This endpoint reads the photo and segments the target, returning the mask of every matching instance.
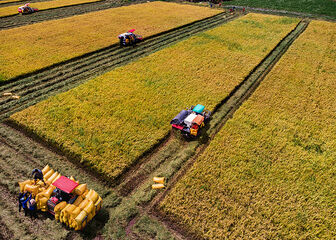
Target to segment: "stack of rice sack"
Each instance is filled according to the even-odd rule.
[[[24,192],[26,191],[32,194],[32,195],[35,199],[37,204],[37,209],[44,211],[47,211],[47,202],[50,197],[52,193],[56,187],[52,185],[51,184],[57,180],[61,175],[60,173],[56,172],[47,165],[42,171],[44,178],[45,183],[42,182],[44,181],[38,180],[35,185],[35,180],[28,180],[21,182],[19,182],[20,192]]]
[[[80,230],[84,228],[88,222],[92,219],[101,208],[102,204],[102,198],[92,189],[88,190],[86,184],[80,184],[74,189],[73,193],[78,196],[74,203],[70,204],[65,202],[62,202],[56,205],[54,210],[55,214],[55,219],[60,221],[64,223],[70,227],[76,230]]]
[[[93,190],[87,188],[87,184],[80,184],[73,190],[73,194],[77,195],[77,199],[71,204],[64,201],[56,205],[54,209],[55,215],[55,219],[60,221],[64,223],[70,227],[76,230],[82,230],[86,225],[96,214],[101,208],[102,204],[102,198]],[[27,180],[23,182],[19,182],[20,190],[22,192],[27,191],[31,193],[35,199],[37,204],[37,209],[40,209],[42,211],[47,211],[48,209],[47,203],[56,187],[52,185],[61,175],[60,173],[56,172],[47,165],[42,171],[44,178],[45,184],[40,180],[35,184],[34,180]],[[74,179],[71,175],[70,179],[78,183],[80,183]]]

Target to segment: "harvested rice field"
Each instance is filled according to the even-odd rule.
[[[335,145],[333,137],[335,130],[335,107],[334,80],[336,76],[335,21],[326,4],[320,2],[308,7],[300,0],[294,8],[290,3],[274,3],[272,9],[254,8],[251,0],[245,8],[229,6],[243,2],[234,0],[223,4],[153,1],[104,0],[46,9],[33,14],[0,17],[0,239],[127,239],[131,240],[146,239],[333,239],[335,235]],[[183,108],[199,104],[212,111],[211,118],[199,132],[197,138],[186,138],[169,123]],[[18,208],[19,190],[28,190],[36,200],[38,211],[31,216]],[[134,46],[120,47],[117,36],[130,29],[146,38]],[[45,185],[41,181],[33,182],[32,169],[43,169],[47,164],[52,170],[44,170]],[[25,3],[0,0],[0,8],[16,7]],[[31,4],[55,4],[61,1],[34,0]]]
[[[246,16],[222,26],[195,36],[183,42],[101,76],[68,92],[49,99],[12,116],[13,120],[39,135],[80,157],[80,160],[87,163],[99,172],[113,179],[117,177],[137,161],[139,157],[166,135],[170,127],[167,123],[179,109],[199,101],[203,102],[211,110],[235,88],[244,78],[270,51],[282,38],[296,26],[298,20],[285,17],[279,17],[250,14]],[[241,63],[246,67],[241,69]],[[231,71],[237,73],[232,76]]]

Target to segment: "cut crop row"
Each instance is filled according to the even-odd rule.
[[[41,11],[49,9],[58,8],[67,6],[76,5],[87,3],[91,3],[97,1],[103,1],[101,0],[58,0],[56,1],[49,1],[34,3],[30,4],[31,7],[39,9],[39,11]],[[0,17],[9,16],[18,14],[18,7],[22,6],[22,3],[21,5],[17,5],[5,7],[1,7],[1,4],[0,7]]]
[[[0,31],[0,64],[2,67],[0,70],[0,81],[6,81],[24,74],[30,73],[84,54],[119,43],[118,35],[127,31],[131,28],[135,28],[139,34],[145,37],[165,31],[198,20],[223,12],[218,10],[166,2],[148,2],[150,3],[138,4],[85,14],[63,19],[55,20],[7,30]],[[129,17],[131,16],[142,16],[140,17]]]
[[[218,25],[235,18],[224,14],[220,14],[213,17],[203,20],[194,23],[153,37],[147,38],[145,42],[135,48],[120,48],[118,44],[67,62],[63,64],[56,65],[41,72],[4,85],[0,87],[0,92],[10,92],[22,97],[18,100],[14,100],[9,96],[0,98],[0,118],[4,118],[9,116],[15,112],[19,111],[44,99],[55,93],[65,91],[70,89],[94,76],[101,74],[110,70],[117,66],[124,64],[142,56],[147,55],[159,49],[189,36],[198,32]]]
[[[291,47],[252,95],[226,124],[189,171],[176,185],[160,205],[160,209],[177,222],[181,223],[198,237],[208,239],[267,238],[271,239],[278,238],[310,238],[329,239],[335,237],[334,204],[336,199],[335,188],[335,143],[334,136],[336,124],[334,114],[336,107],[336,95],[334,91],[336,49],[334,42],[336,34],[334,23],[313,21],[302,35],[293,43]]]
[[[56,144],[66,151],[73,153],[80,156],[79,160],[89,165],[98,172],[113,180],[133,165],[146,150],[161,140],[168,132],[170,119],[185,106],[195,104],[200,102],[212,109],[233,90],[266,55],[271,51],[284,36],[296,26],[298,19],[250,14],[217,28],[200,34],[173,46],[160,51],[133,63],[115,70],[90,81],[68,92],[56,96],[14,115],[13,119],[50,142]]]

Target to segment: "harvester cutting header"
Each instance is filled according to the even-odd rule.
[[[97,213],[101,209],[102,203],[102,198],[92,189],[88,189],[86,184],[81,184],[72,177],[69,178],[61,175],[60,173],[56,172],[47,165],[42,171],[37,169],[35,173],[33,172],[35,180],[27,180],[23,182],[19,182],[20,191],[23,196],[20,200],[20,206],[24,209],[28,207],[26,204],[30,204],[31,201],[36,204],[36,209],[44,212],[48,212],[55,216],[55,219],[76,230],[82,230],[86,225]]]
[[[177,115],[174,118],[170,123],[172,127],[181,131],[183,135],[190,138],[191,137],[197,137],[200,131],[198,130],[206,125],[204,124],[207,123],[211,116],[211,112],[207,110],[206,111],[204,106],[200,104],[199,104],[195,106],[191,106],[189,109],[183,110]]]

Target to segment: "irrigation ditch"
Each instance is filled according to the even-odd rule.
[[[302,20],[250,73],[225,99],[216,106],[210,124],[204,129],[200,138],[196,141],[186,141],[174,132],[169,133],[161,143],[149,152],[143,155],[137,164],[133,166],[118,179],[118,185],[112,188],[92,173],[87,171],[53,147],[48,148],[46,144],[42,144],[21,131],[8,121],[0,124],[0,189],[3,193],[0,197],[0,210],[6,213],[1,215],[0,224],[0,229],[5,229],[5,234],[12,236],[22,236],[27,239],[33,238],[42,239],[44,234],[57,233],[58,239],[94,238],[96,236],[101,236],[107,239],[195,239],[199,237],[178,225],[169,216],[165,216],[160,210],[159,203],[171,190],[175,184],[195,162],[198,155],[204,151],[216,134],[239,107],[254,91],[267,74],[295,40],[308,26],[310,20]],[[22,97],[16,101],[7,96],[0,99],[0,120],[4,120],[12,114],[38,102],[54,94],[68,90],[94,77],[140,57],[145,56],[166,46],[186,38],[191,35],[234,19],[241,15],[225,13],[186,25],[146,39],[144,43],[135,48],[121,49],[116,45],[67,61],[28,75],[20,77],[0,86],[0,93],[7,92],[12,92]],[[29,219],[24,218],[18,213],[16,204],[17,182],[28,178],[32,168],[41,167],[48,164],[66,176],[75,176],[82,182],[86,182],[104,198],[104,207],[83,233],[77,233],[64,227],[60,224],[53,223],[51,219],[43,218],[32,223],[38,225],[42,232],[35,232]],[[164,176],[166,180],[166,190],[151,190],[152,176]],[[11,226],[14,221],[19,226]]]

